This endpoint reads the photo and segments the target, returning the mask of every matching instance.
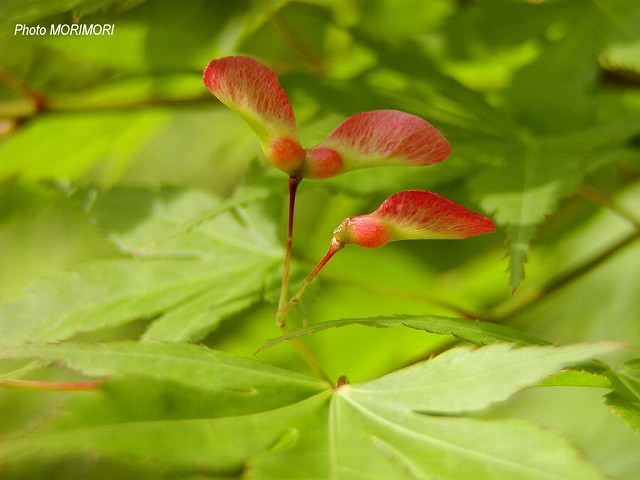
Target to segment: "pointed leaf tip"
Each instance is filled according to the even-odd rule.
[[[204,70],[203,79],[205,87],[224,104],[243,118],[259,136],[268,159],[276,166],[291,174],[299,170],[304,160],[304,151],[300,145],[297,133],[294,113],[287,94],[282,88],[274,71],[265,65],[250,57],[242,56],[230,56],[212,60]]]
[[[428,165],[442,161],[449,155],[451,148],[444,135],[429,123],[421,118],[404,112],[393,110],[377,110],[357,114],[347,119],[340,125],[320,144],[309,150],[307,157],[306,175],[316,179],[315,157],[326,158],[326,151],[334,152],[340,160],[340,171],[345,171],[372,166],[395,165]],[[323,155],[315,155],[315,152],[323,152]]]
[[[417,190],[410,190],[397,193],[385,200],[376,211],[370,214],[347,218],[334,232],[335,239],[343,243],[352,243],[369,248],[379,247],[391,241],[413,239],[460,239],[494,231],[496,226],[490,219],[469,210],[433,192]]]

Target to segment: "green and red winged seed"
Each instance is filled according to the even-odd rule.
[[[334,239],[343,244],[352,243],[369,248],[379,247],[391,241],[413,239],[460,239],[494,231],[496,226],[490,219],[469,210],[433,192],[417,190],[410,190],[397,193],[385,200],[376,211],[370,214],[347,218],[334,232]]]
[[[308,150],[303,149],[298,140],[294,114],[288,97],[280,85],[276,74],[267,66],[250,57],[232,56],[211,61],[205,70],[203,78],[206,86],[220,101],[240,115],[253,129],[259,137],[268,160],[289,175],[304,178],[328,178],[347,171],[373,166],[396,165],[427,165],[445,160],[450,151],[450,146],[445,137],[433,126],[419,117],[395,110],[381,110],[359,113],[347,119],[321,143]]]
[[[298,139],[294,113],[287,95],[281,86],[275,73],[265,65],[252,58],[243,56],[231,56],[212,60],[207,66],[203,75],[204,84],[221,102],[241,116],[258,135],[268,160],[289,175],[289,214],[287,254],[291,248],[294,203],[297,186],[302,178],[328,178],[351,170],[374,166],[401,165],[424,166],[442,161],[449,155],[451,148],[445,137],[433,126],[419,117],[397,110],[379,110],[360,113],[346,119],[328,137],[313,148],[303,149]],[[432,192],[412,190],[391,195],[374,213],[346,218],[336,230],[328,251],[297,292],[289,301],[285,302],[288,283],[289,256],[285,255],[285,271],[277,320],[278,325],[284,328],[284,316],[297,303],[309,284],[334,254],[350,243],[369,248],[379,247],[391,241],[410,239],[458,239],[493,231],[495,227],[492,221]]]
[[[205,86],[224,104],[237,113],[247,122],[260,138],[266,155],[274,165],[289,173],[299,170],[304,160],[304,151],[300,145],[297,133],[294,113],[287,95],[279,83],[277,76],[271,69],[251,57],[241,56],[230,56],[211,61],[204,70],[203,79]]]
[[[307,157],[313,159],[316,151],[333,151],[341,159],[344,171],[373,166],[394,165],[428,165],[442,161],[449,155],[451,148],[445,137],[431,124],[419,117],[396,110],[377,110],[357,114],[347,119],[317,146],[309,150]]]

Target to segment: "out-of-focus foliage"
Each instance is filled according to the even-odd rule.
[[[610,478],[632,480],[640,475],[638,356],[640,316],[640,4],[626,0],[483,1],[351,0],[270,1],[60,0],[46,2],[8,0],[0,3],[0,357],[0,385],[15,386],[14,380],[95,380],[103,382],[97,392],[40,392],[0,389],[0,436],[1,478],[237,478]],[[386,167],[351,172],[327,181],[303,180],[296,209],[292,286],[296,286],[324,253],[334,227],[345,217],[370,212],[392,193],[413,188],[431,190],[494,219],[497,233],[463,241],[398,242],[376,250],[348,248],[324,269],[294,312],[288,337],[303,340],[333,381],[345,374],[351,383],[334,390],[315,378],[295,351],[278,338],[253,358],[254,351],[278,335],[274,322],[286,222],[286,176],[268,165],[251,130],[204,89],[201,72],[210,59],[235,53],[254,56],[277,71],[294,107],[303,146],[314,146],[348,115],[390,107],[423,117],[444,133],[453,147],[451,158],[431,167]],[[73,23],[114,25],[113,36],[50,35],[50,26]],[[430,407],[438,387],[460,402],[476,400],[482,412]],[[534,385],[567,366],[620,347],[602,340],[619,341],[631,347],[605,364],[590,362]],[[44,26],[46,35],[23,35],[15,31],[17,25]],[[487,345],[474,350],[454,346],[461,341]],[[586,344],[507,347],[509,343]]]

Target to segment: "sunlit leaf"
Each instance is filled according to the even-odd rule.
[[[436,414],[449,414],[485,408],[493,403],[505,400],[524,387],[540,381],[551,374],[573,363],[618,349],[620,344],[605,344],[581,345],[557,347],[531,346],[516,348],[508,344],[493,344],[478,349],[460,348],[450,350],[429,361],[414,365],[366,383],[349,387],[349,396],[365,404],[379,402],[393,408],[432,412]],[[429,396],[423,396],[428,390]]]
[[[264,478],[275,479],[638,479],[640,458],[636,361],[618,367],[589,359],[604,339],[638,345],[640,251],[638,241],[640,105],[637,76],[640,11],[630,0],[583,2],[550,1],[288,1],[183,2],[178,9],[170,0],[4,0],[0,6],[0,303],[0,347],[15,360],[0,360],[5,385],[18,378],[48,388],[70,380],[101,383],[92,392],[0,390],[0,476],[3,480]],[[393,192],[429,189],[495,221],[499,232],[464,242],[397,242],[377,250],[349,248],[323,272],[321,289],[314,289],[289,320],[291,342],[261,353],[257,360],[310,372],[291,344],[303,341],[333,381],[326,382],[208,349],[213,346],[245,357],[278,332],[273,325],[276,298],[285,240],[286,184],[277,169],[263,169],[247,183],[242,178],[261,147],[243,120],[213,99],[202,83],[202,70],[212,58],[250,54],[275,71],[294,108],[301,141],[281,142],[267,155],[295,155],[293,174],[328,180],[303,182],[298,192],[291,280],[295,284],[323,251],[328,234],[343,218],[375,210]],[[422,169],[398,144],[428,147],[427,120],[451,142],[449,160]],[[114,35],[50,35],[49,25],[114,24]],[[46,27],[47,35],[13,35],[21,23]],[[405,212],[404,234],[414,233],[423,222]],[[488,346],[441,352],[459,340]],[[512,290],[524,283],[513,299],[504,278],[505,248]],[[375,330],[356,327],[362,325],[410,327]],[[353,325],[314,335],[304,334],[339,325]],[[333,139],[336,145],[297,154]],[[395,224],[372,216],[374,226]],[[174,343],[200,341],[209,348]],[[406,132],[417,133],[418,143],[407,140]],[[494,325],[465,318],[492,318]]]
[[[311,392],[322,388],[322,383],[296,373],[244,359],[196,345],[154,342],[149,343],[126,342],[102,344],[76,343],[69,342],[56,344],[35,344],[15,346],[1,346],[0,355],[2,359],[36,358],[49,364],[61,361],[69,368],[79,371],[85,375],[104,378],[112,376],[145,376],[158,380],[174,382],[181,385],[203,389],[228,391],[257,390],[268,387],[278,389],[282,387],[281,383],[293,382],[291,386],[296,385],[300,388],[309,388]]]
[[[66,115],[38,119],[5,140],[0,146],[0,180],[17,175],[32,181],[44,180],[54,178],[76,180],[87,173],[98,164],[102,164],[103,170],[102,180],[107,184],[113,183],[129,164],[137,151],[155,128],[162,126],[167,120],[167,115],[162,112],[142,112],[132,115],[125,115],[120,112],[99,114],[91,113],[82,116]]]
[[[634,273],[640,268],[640,243],[633,239],[635,228],[630,222],[611,211],[602,209],[587,221],[555,243],[553,251],[537,260],[538,267],[548,274],[571,270],[597,252],[610,248],[627,237],[631,242],[618,250],[616,254],[593,270],[567,284],[558,291],[517,314],[510,324],[518,328],[526,328],[533,333],[564,342],[574,338],[583,341],[610,340],[626,342],[636,345],[640,342],[640,333],[631,319],[640,318],[640,303],[635,300],[640,284],[640,277]],[[640,200],[640,185],[634,185],[612,198],[613,203],[630,212],[635,212]]]
[[[169,340],[197,340],[215,328],[220,320],[243,309],[261,299],[275,266],[280,263],[280,251],[274,232],[261,221],[253,222],[256,212],[238,209],[236,214],[224,213],[233,203],[225,205],[206,192],[170,189],[157,192],[144,189],[124,189],[112,191],[96,201],[92,212],[98,223],[123,250],[138,255],[131,258],[94,261],[78,267],[72,272],[43,280],[32,286],[24,297],[0,307],[0,335],[4,343],[66,339],[76,333],[92,331],[145,319],[152,324],[145,338]],[[182,219],[182,211],[190,212]]]
[[[482,172],[471,180],[472,187],[479,197],[484,210],[491,213],[497,224],[506,228],[508,237],[509,267],[510,283],[513,290],[517,289],[524,278],[524,267],[531,241],[535,234],[537,226],[555,209],[560,198],[572,192],[582,177],[575,155],[544,150],[533,149],[529,151],[514,152],[514,158],[507,158],[503,166]]]
[[[191,474],[205,469],[213,476],[251,469],[256,478],[375,478],[386,477],[404,479],[435,476],[449,478],[472,475],[480,479],[515,477],[526,479],[552,478],[601,479],[602,475],[563,438],[522,420],[487,420],[446,416],[508,398],[521,388],[571,363],[613,350],[615,345],[578,345],[563,347],[523,347],[515,350],[505,345],[486,346],[476,350],[460,349],[366,383],[340,386],[332,392],[320,382],[279,369],[194,346],[126,343],[107,345],[74,344],[20,346],[0,349],[2,358],[37,358],[49,362],[60,361],[84,373],[111,377],[98,392],[72,396],[66,413],[34,431],[26,432],[0,444],[1,469],[10,470],[26,463],[84,454],[107,460],[125,456],[133,465],[151,461],[169,471]],[[535,373],[522,377],[522,362],[535,365]],[[464,365],[478,371],[475,375],[457,376]],[[505,354],[512,361],[503,363]]]
[[[640,359],[634,359],[627,362],[621,369],[611,372],[609,376],[614,391],[606,396],[606,402],[616,414],[623,418],[635,431],[640,432]]]
[[[615,390],[622,395],[635,402],[640,403],[640,359],[634,359],[629,361],[620,369],[612,373],[611,380]]]
[[[549,386],[569,386],[590,387],[611,388],[611,383],[604,375],[608,372],[597,373],[587,370],[564,370],[544,380],[540,385]]]
[[[640,433],[640,403],[631,400],[615,392],[606,395],[606,404],[612,409],[613,413],[622,418],[632,429],[638,433]]]
[[[456,418],[426,415],[413,411],[398,409],[388,409],[379,404],[363,404],[350,398],[349,390],[338,395],[333,407],[333,421],[342,427],[334,434],[332,447],[336,450],[335,478],[374,479],[381,477],[409,479],[420,478],[460,478],[489,479],[509,478],[528,479],[556,478],[579,479],[603,479],[597,468],[584,461],[565,439],[527,422],[511,420],[485,421],[468,418]]]

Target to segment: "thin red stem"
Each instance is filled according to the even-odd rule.
[[[344,243],[340,242],[334,238],[326,254],[307,278],[296,293],[279,310],[277,316],[277,323],[280,329],[284,329],[286,324],[284,320],[289,311],[299,302],[306,289],[313,280],[331,258],[336,253],[344,247]]]
[[[297,189],[302,179],[300,176],[290,176],[288,181],[289,193],[288,218],[287,233],[282,281],[278,308],[276,316],[276,324],[280,330],[284,333],[286,332],[286,326],[283,320],[284,316],[291,308],[285,309],[289,287],[291,258],[292,254],[293,232],[295,204]],[[311,351],[297,338],[292,338],[290,342],[318,375],[322,379],[331,386],[331,380]]]
[[[294,217],[295,201],[297,189],[302,179],[297,176],[290,176],[288,181],[289,191],[288,222],[283,274],[278,308],[278,312],[282,309],[286,302],[288,293],[290,274],[290,267],[292,251]]]

